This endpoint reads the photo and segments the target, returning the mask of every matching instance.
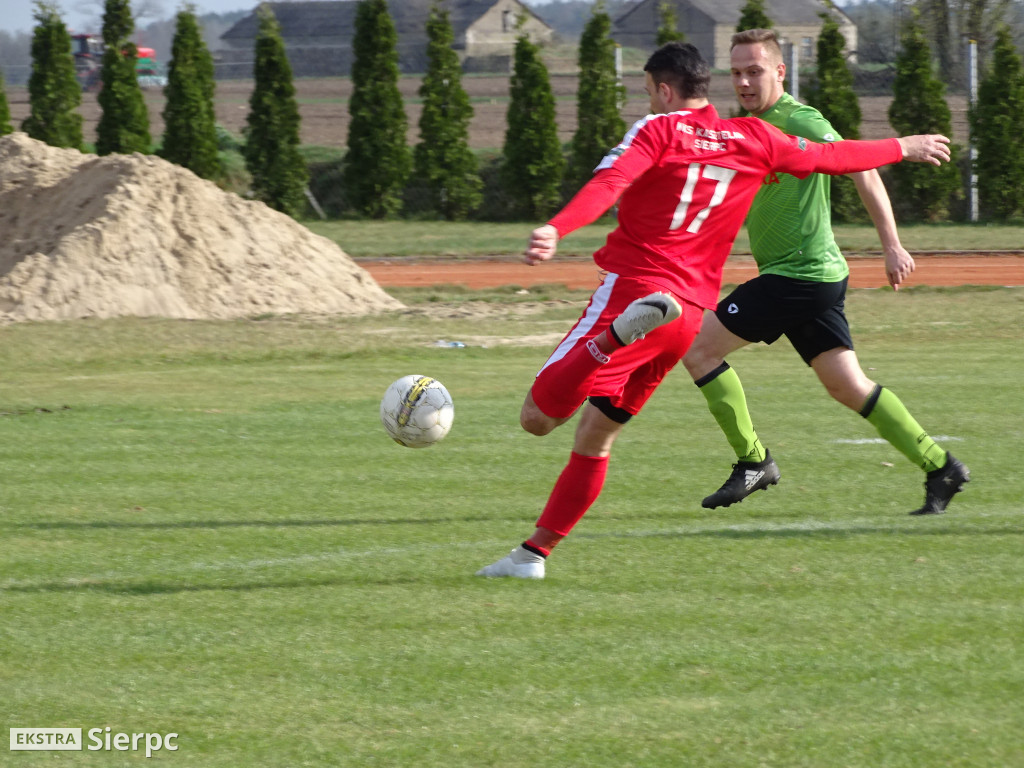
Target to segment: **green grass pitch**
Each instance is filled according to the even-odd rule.
[[[870,375],[898,393],[923,426],[970,466],[973,479],[941,518],[910,518],[923,497],[923,477],[855,415],[833,402],[786,344],[746,349],[729,358],[745,383],[756,426],[782,467],[782,483],[733,507],[708,513],[699,503],[728,473],[732,454],[680,366],[616,445],[604,495],[550,560],[544,582],[476,579],[473,571],[503,555],[527,534],[570,450],[571,426],[541,440],[518,428],[520,400],[554,339],[577,316],[580,296],[548,291],[550,304],[530,305],[511,290],[471,296],[405,292],[411,312],[356,320],[279,318],[224,323],[129,320],[12,325],[0,330],[0,711],[9,727],[75,727],[178,734],[178,751],[154,753],[153,763],[206,768],[252,766],[803,768],[1010,768],[1024,765],[1024,486],[1021,473],[1024,294],[1020,288],[852,292],[847,303],[860,358]],[[387,439],[377,419],[378,401],[388,383],[407,372],[433,375],[452,391],[457,419],[445,442],[426,450],[403,449]],[[11,752],[4,749],[0,764],[109,766],[148,763],[139,752]],[[461,350],[432,346],[441,338],[467,341]]]

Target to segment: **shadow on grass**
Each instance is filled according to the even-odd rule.
[[[117,530],[202,529],[268,527],[272,528],[305,527],[319,527],[372,525],[408,525],[493,522],[493,518],[486,517],[409,519],[400,518],[356,519],[282,520],[205,521],[201,520],[173,522],[135,522],[113,521],[75,522],[49,522],[13,524],[7,527],[11,529],[30,530],[101,530],[110,529]]]
[[[215,592],[252,592],[263,590],[330,587],[337,586],[353,586],[353,579],[333,576],[332,578],[279,580],[229,584],[195,584],[151,581],[131,582],[104,581],[84,582],[48,582],[33,584],[4,586],[0,587],[0,593],[80,593],[89,592],[128,596],[141,596],[188,593]],[[379,587],[421,583],[420,579],[407,577],[403,578],[368,580],[360,582],[366,585]]]

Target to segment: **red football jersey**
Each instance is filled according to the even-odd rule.
[[[563,235],[598,218],[619,196],[618,226],[593,258],[600,267],[622,276],[641,276],[700,306],[711,309],[717,304],[723,266],[756,192],[769,172],[784,172],[803,178],[813,172],[850,173],[901,160],[903,151],[896,140],[818,144],[787,135],[757,118],[722,119],[710,104],[702,109],[647,116],[634,124],[621,143],[602,160],[591,180],[550,223]]]

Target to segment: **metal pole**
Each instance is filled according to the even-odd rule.
[[[799,101],[800,99],[800,49],[796,43],[788,43],[785,47],[786,58],[785,67],[786,74],[791,77],[787,78],[790,83],[790,95]]]
[[[976,170],[977,150],[968,124],[969,139],[968,140],[970,165],[968,194],[969,198],[969,217],[971,222],[977,222],[979,218],[978,182]],[[978,75],[977,42],[972,39],[968,41],[968,100],[969,110],[975,109],[978,93]]]
[[[628,99],[628,95],[623,86],[623,58],[621,45],[616,44],[614,50],[615,62],[614,62],[616,77],[616,83],[620,90],[620,97],[618,101],[617,106],[620,111],[624,108]]]

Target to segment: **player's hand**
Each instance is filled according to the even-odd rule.
[[[892,288],[897,292],[902,283],[914,270],[916,266],[913,257],[900,245],[899,247],[885,251],[885,267],[888,280]]]
[[[523,260],[527,265],[533,266],[542,261],[550,260],[556,253],[559,236],[555,227],[546,224],[532,231],[528,247],[524,253]]]
[[[950,160],[949,139],[943,135],[932,134],[928,135],[915,135],[898,138],[903,151],[903,159],[915,162],[923,162],[938,166]]]

